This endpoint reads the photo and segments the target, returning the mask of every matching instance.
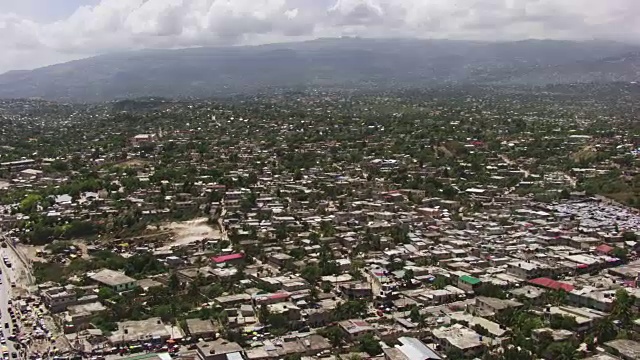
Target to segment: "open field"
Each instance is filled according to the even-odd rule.
[[[162,232],[168,230],[174,233],[175,240],[165,245],[160,249],[168,249],[174,246],[184,245],[207,238],[212,239],[217,239],[221,238],[221,232],[218,230],[207,224],[207,218],[198,218],[193,220],[182,222],[173,222],[161,227]]]

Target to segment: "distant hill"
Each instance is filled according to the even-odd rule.
[[[471,41],[341,38],[337,39],[320,39],[306,42],[237,47],[199,48],[176,50],[150,50],[104,55],[27,71],[14,71],[0,75],[0,98],[38,97],[50,100],[77,101],[100,101],[148,96],[177,97],[204,97],[261,91],[278,88],[368,89],[406,87],[432,87],[454,84],[509,84],[532,85],[584,82],[633,81],[640,80],[640,47],[621,43],[596,41],[582,42],[535,40],[496,43]]]

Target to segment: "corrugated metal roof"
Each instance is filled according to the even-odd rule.
[[[418,339],[410,337],[401,337],[397,339],[402,345],[398,347],[406,357],[410,360],[439,360],[442,358],[432,350],[425,345]]]
[[[214,257],[211,259],[216,263],[220,263],[233,260],[242,259],[244,256],[245,255],[241,253],[238,253],[234,254],[225,255]]]
[[[460,277],[461,280],[469,284],[474,285],[478,284],[482,281],[477,278],[466,275],[464,275]]]
[[[230,353],[226,354],[227,360],[243,360],[242,356],[241,356],[240,352],[232,352],[234,353]]]

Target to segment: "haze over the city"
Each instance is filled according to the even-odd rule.
[[[524,39],[613,40],[632,43],[640,37],[640,24],[636,18],[640,11],[640,2],[633,0],[407,0],[127,0],[1,0],[0,5],[0,72],[38,67],[111,52],[154,48],[168,49],[189,47],[241,45],[306,40],[322,37],[354,36],[367,37],[392,37],[511,41]]]

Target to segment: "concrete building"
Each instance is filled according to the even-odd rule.
[[[353,341],[359,337],[368,334],[374,334],[376,329],[369,324],[369,323],[364,320],[357,320],[353,319],[351,320],[339,321],[338,325],[342,330],[349,341]]]
[[[620,339],[610,341],[603,344],[606,349],[625,360],[635,360],[640,359],[640,343],[632,340]]]
[[[198,343],[196,349],[197,359],[202,360],[243,360],[244,349],[238,344],[234,342],[229,342],[219,338],[218,340]]]
[[[76,303],[77,297],[76,293],[74,291],[60,287],[55,287],[42,291],[42,298],[44,303],[50,311],[54,313],[63,311],[67,309],[67,307]]]
[[[160,318],[149,318],[149,319],[137,321],[126,321],[118,323],[118,329],[112,333],[109,339],[110,343],[115,345],[124,344],[132,344],[148,342],[164,343],[169,339],[181,339],[183,334],[180,328],[171,324],[165,325]]]
[[[186,319],[187,330],[190,336],[196,338],[201,338],[205,339],[210,338],[215,338],[216,332],[217,331],[216,327],[211,320],[191,319]]]
[[[120,272],[108,269],[104,269],[96,273],[89,275],[89,278],[101,285],[108,287],[117,292],[119,292],[134,289],[137,285],[136,280]]]
[[[455,324],[449,327],[445,327],[437,328],[432,330],[434,339],[445,351],[449,351],[451,349],[455,349],[464,353],[466,358],[472,358],[483,352],[484,345],[479,334],[472,330],[460,324]]]

